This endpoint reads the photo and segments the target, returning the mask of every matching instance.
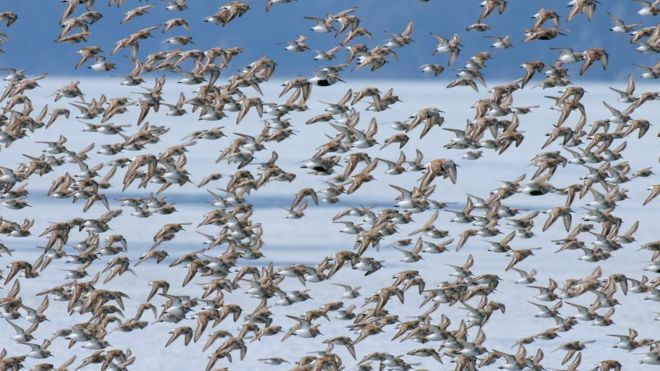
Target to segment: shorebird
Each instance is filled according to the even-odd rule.
[[[115,64],[113,63],[106,62],[106,61],[105,57],[101,56],[97,56],[93,58],[95,58],[95,62],[91,65],[89,67],[91,70],[96,71],[102,72],[109,71],[113,69],[115,69]]]
[[[0,352],[0,369],[52,370],[97,365],[103,369],[126,370],[139,364],[145,350],[118,345],[148,332],[164,365],[180,348],[205,338],[202,353],[186,357],[188,368],[227,369],[226,361],[244,369],[247,352],[262,352],[270,337],[279,334],[292,345],[286,355],[263,353],[255,360],[271,365],[290,363],[294,370],[340,370],[359,354],[356,369],[435,369],[448,362],[459,371],[496,365],[507,370],[549,370],[548,351],[562,351],[562,367],[576,371],[589,356],[614,347],[594,368],[612,370],[659,364],[650,305],[659,301],[660,243],[652,239],[650,219],[659,190],[652,165],[640,161],[648,150],[658,92],[634,80],[660,77],[660,65],[643,59],[658,52],[660,28],[641,19],[658,14],[659,1],[637,1],[636,14],[590,0],[571,0],[563,13],[541,8],[531,14],[531,24],[519,29],[520,14],[503,0],[484,0],[472,20],[453,29],[429,30],[413,16],[379,37],[371,25],[376,13],[357,5],[331,14],[297,17],[313,6],[288,0],[265,0],[266,13],[247,15],[256,4],[230,0],[216,7],[195,3],[200,20],[183,0],[106,12],[90,0],[64,1],[53,36],[57,43],[84,43],[48,54],[53,61],[72,57],[75,75],[83,64],[94,72],[122,71],[93,83],[77,76],[58,83],[47,75],[55,65],[43,62],[44,73],[32,76],[27,65],[6,67],[0,121],[3,164],[0,168],[0,254],[4,260],[0,312],[10,346]],[[423,87],[407,83],[391,86],[383,76],[399,73],[426,43],[414,35],[426,33],[436,41],[432,55],[447,53],[450,67],[468,49],[474,50],[445,86],[436,86],[440,104],[426,107]],[[267,45],[269,37],[258,40],[262,55],[244,45],[206,47],[204,31],[220,24],[225,40],[240,41],[242,30],[273,32],[273,16],[285,12],[292,42]],[[488,324],[494,317],[500,327],[516,323],[515,355],[499,351],[485,338],[498,328]],[[584,84],[584,74],[598,62],[613,79],[610,98],[601,98],[600,84]],[[0,35],[8,60],[27,63],[22,42],[11,29]],[[605,22],[613,33],[602,46],[587,42],[577,50],[574,38]],[[518,37],[531,46],[518,50],[521,72],[510,81],[490,82],[513,65],[511,48]],[[414,11],[461,17],[459,4],[449,11],[423,0],[404,5]],[[412,70],[439,77],[447,68],[430,59]],[[606,328],[613,325],[628,327],[632,316],[649,325],[619,334]],[[21,22],[23,16],[11,10],[0,12],[2,28]],[[586,276],[566,277],[574,264],[595,265]],[[240,132],[222,126],[186,127],[221,120],[243,125]],[[92,350],[78,364],[64,345]],[[622,62],[617,42],[631,47],[625,61],[608,70],[608,60]],[[574,331],[583,320],[594,328],[586,339]],[[539,101],[529,83],[552,91]],[[555,37],[574,49],[543,46]],[[491,30],[491,36],[471,38],[461,33]],[[60,367],[32,359],[67,359]],[[54,326],[52,336],[39,337],[46,322]],[[150,25],[120,36],[134,22]],[[629,202],[645,205],[632,218]],[[141,249],[140,235],[153,238],[147,249]],[[624,260],[637,249],[645,259]],[[123,7],[125,0],[109,0],[109,7]],[[508,311],[518,299],[532,303]],[[45,11],[36,14],[36,23],[52,15]],[[501,34],[503,21],[514,34]],[[292,52],[265,56],[277,48]],[[544,129],[545,114],[556,114]],[[279,217],[269,212],[281,208],[287,212]],[[279,196],[291,192],[291,205]],[[130,87],[113,91],[111,83]],[[616,77],[628,76],[624,88]],[[560,217],[565,228],[552,227]],[[283,241],[295,250],[277,248]],[[99,203],[108,210],[95,215]],[[410,133],[422,125],[419,138]]]
[[[461,45],[459,36],[455,32],[449,40],[441,36],[431,33],[431,35],[438,43],[435,50],[434,49],[433,55],[440,53],[449,53],[448,65],[452,65],[460,53],[460,49]]]

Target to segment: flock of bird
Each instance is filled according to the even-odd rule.
[[[148,340],[157,350],[202,341],[208,370],[243,369],[240,362],[264,337],[303,338],[323,350],[292,359],[259,357],[262,362],[295,370],[414,370],[421,356],[433,360],[430,369],[474,370],[491,366],[509,370],[622,370],[617,354],[634,351],[638,370],[660,366],[660,338],[640,338],[636,329],[612,335],[597,365],[581,365],[583,355],[594,341],[573,338],[571,330],[587,323],[597,326],[613,326],[623,296],[660,302],[660,241],[637,241],[638,222],[617,217],[617,205],[627,199],[628,188],[648,187],[645,208],[656,207],[660,184],[652,184],[653,168],[637,168],[626,160],[626,149],[650,133],[651,122],[637,115],[641,107],[656,104],[660,93],[635,89],[638,77],[652,81],[660,76],[660,62],[628,76],[627,86],[612,87],[612,100],[601,102],[612,115],[589,121],[583,98],[588,91],[570,80],[598,66],[607,69],[609,54],[604,48],[550,50],[550,60],[530,60],[521,65],[520,78],[488,87],[489,97],[475,100],[465,126],[449,128],[439,107],[420,108],[403,121],[389,121],[390,136],[379,136],[382,126],[373,115],[401,102],[393,88],[384,92],[374,87],[350,88],[335,102],[322,102],[325,110],[309,113],[315,90],[339,83],[357,69],[377,70],[404,57],[412,38],[432,37],[438,44],[428,57],[447,61],[419,66],[422,73],[445,76],[462,55],[461,32],[487,32],[489,17],[507,16],[507,0],[483,0],[477,22],[450,36],[418,31],[411,22],[383,43],[367,46],[373,34],[361,24],[359,7],[301,19],[301,34],[282,47],[293,54],[314,50],[316,61],[330,62],[347,52],[344,63],[319,68],[313,76],[287,79],[278,97],[265,97],[261,87],[271,82],[279,64],[265,55],[239,69],[231,60],[245,51],[240,47],[194,49],[193,34],[163,38],[169,49],[149,52],[139,46],[146,39],[189,28],[186,1],[152,2],[126,11],[118,30],[129,28],[132,20],[163,7],[172,14],[167,22],[133,32],[110,48],[86,42],[103,15],[94,0],[64,0],[57,43],[82,44],[74,69],[86,68],[102,74],[117,68],[109,57],[125,53],[134,67],[118,84],[135,87],[130,96],[90,97],[80,81],[72,81],[53,92],[49,105],[34,108],[32,94],[46,74],[33,76],[15,66],[7,68],[0,120],[0,162],[6,153],[16,151],[26,159],[15,167],[4,162],[0,168],[0,258],[4,264],[0,276],[0,347],[14,341],[25,348],[22,354],[0,351],[0,370],[130,369],[139,354],[112,341],[116,331],[138,335],[146,327],[161,326],[171,337]],[[281,218],[298,219],[305,226],[305,212],[321,203],[360,202],[361,187],[381,175],[418,174],[412,187],[389,183],[392,207],[346,206],[328,222],[341,225],[339,232],[355,237],[353,246],[342,246],[316,264],[273,265],[274,251],[268,250],[263,223],[254,220],[250,197],[274,182],[293,182],[297,173],[279,166],[276,147],[307,125],[326,126],[326,141],[299,166],[319,181],[299,189]],[[444,189],[464,176],[460,163],[515,150],[525,139],[525,116],[544,104],[559,113],[531,164],[534,169],[479,195],[468,194],[461,210],[438,200]],[[557,38],[574,19],[603,16],[596,0],[571,0],[567,14],[540,8],[523,35],[491,37],[490,49],[471,56],[446,88],[475,89],[487,85],[482,73],[495,50],[511,48],[516,39],[538,43]],[[198,219],[163,224],[137,260],[127,256],[132,241],[113,228],[114,219],[175,215],[178,207],[164,196],[191,182],[207,191],[213,208]],[[518,339],[511,349],[487,346],[488,323],[519,320],[505,317],[506,305],[497,301],[498,286],[511,270],[519,273],[519,305],[539,308],[534,321],[542,321],[548,329]],[[555,249],[564,258],[593,264],[592,274],[559,282],[552,278],[538,283],[533,258],[539,247],[529,247],[528,238],[543,236],[560,219],[566,232],[564,238],[544,241],[543,249]],[[660,1],[633,0],[639,5],[637,23],[628,24],[611,13],[612,32],[630,36],[631,53],[657,54],[660,49],[660,24],[652,22],[660,12]],[[35,218],[14,219],[11,212],[30,206],[30,180],[41,176],[53,180],[46,193],[63,207],[79,210],[79,217],[64,220],[49,214],[46,230],[34,230]],[[383,249],[398,249],[406,269],[372,282],[380,289],[368,293],[342,279],[344,271],[362,271],[366,282],[390,262],[379,259]],[[190,174],[188,155],[202,141],[214,141],[220,150],[216,163],[232,170]],[[254,2],[230,1],[202,20],[230,30],[248,12],[260,11]],[[647,250],[650,261],[639,267],[637,276],[604,271],[599,263],[636,249]],[[28,281],[54,274],[52,262],[68,264],[65,280],[54,287],[41,287],[38,307],[29,306],[22,288]],[[171,127],[153,124],[160,113],[187,122],[225,121],[225,125],[193,130],[181,141],[166,135]],[[473,274],[475,246],[486,246],[489,253],[506,255],[510,261],[498,273]],[[521,194],[533,197],[560,195],[564,202],[543,212],[507,206],[507,198]],[[70,148],[66,135],[76,119],[84,124],[82,131],[115,138],[114,143]],[[140,281],[142,264],[160,264],[186,272],[183,280]],[[205,240],[181,256],[166,245],[191,224]],[[108,290],[106,285],[128,272],[148,296],[139,304],[121,290]],[[310,300],[323,280],[340,288],[336,300],[302,312],[300,303]],[[464,265],[452,265],[452,276],[422,274],[416,264],[443,265],[445,253],[464,256]],[[557,93],[535,107],[515,105],[514,98],[533,86]],[[423,137],[445,138],[448,132],[454,136],[433,154],[417,150],[413,159],[403,153]],[[11,244],[22,238],[38,235],[42,242],[37,260],[29,261]],[[362,351],[362,346],[396,341],[409,346],[403,354]],[[543,362],[548,340],[563,338],[561,365]],[[308,32],[324,33],[337,44],[329,50],[315,50],[307,45]],[[54,366],[50,347],[60,341],[80,354]],[[11,27],[22,16],[6,10],[0,16],[7,28],[0,36],[2,43],[10,43]],[[552,177],[569,166],[583,174],[568,184],[556,184]],[[405,302],[421,301],[417,316],[407,318],[395,312]],[[264,127],[257,136],[237,132],[258,116]],[[40,331],[43,322],[55,318],[68,324],[53,334]],[[266,12],[284,11],[290,0],[266,0]],[[437,218],[451,213],[450,225],[463,231],[457,235],[443,229]],[[396,160],[373,154],[389,146],[402,149]],[[47,133],[53,140],[21,145],[35,132]],[[462,318],[452,320],[444,313],[451,307],[465,309]],[[195,95],[178,94],[179,84],[195,86]],[[580,223],[574,223],[576,200],[584,205]],[[228,299],[239,293],[249,300],[240,306]],[[177,91],[178,101],[166,102],[164,91]],[[273,315],[274,306],[287,308],[286,317]],[[322,334],[326,327],[343,334],[332,338]],[[168,146],[158,154],[150,149],[159,142]],[[108,6],[125,7],[124,0],[110,0]],[[132,193],[114,200],[107,192]],[[658,315],[646,312],[649,323]],[[409,223],[409,235],[399,233]]]

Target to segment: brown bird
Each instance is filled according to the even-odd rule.
[[[448,178],[455,184],[457,180],[457,166],[451,159],[437,159],[430,162],[426,165],[426,172],[420,182],[420,188],[427,188],[436,177],[441,175],[445,178]]]

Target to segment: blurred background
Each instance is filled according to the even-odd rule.
[[[393,32],[402,32],[409,20],[414,22],[413,43],[397,50],[399,62],[389,63],[374,73],[366,69],[357,71],[350,76],[375,79],[433,79],[419,71],[419,66],[426,63],[440,63],[446,66],[447,54],[431,56],[436,44],[429,31],[449,38],[454,31],[459,34],[464,47],[456,63],[442,74],[442,80],[452,79],[457,70],[475,53],[487,50],[493,51],[493,58],[483,71],[486,79],[504,80],[519,77],[520,71],[513,67],[530,60],[543,60],[546,64],[554,62],[559,52],[549,52],[548,47],[581,49],[604,47],[610,55],[610,65],[605,72],[598,65],[583,78],[591,80],[624,80],[630,71],[642,72],[634,64],[651,65],[657,62],[656,56],[639,53],[628,41],[629,35],[609,31],[612,25],[608,12],[630,23],[642,22],[641,27],[654,26],[655,18],[637,15],[640,5],[631,0],[600,1],[593,19],[590,23],[582,13],[568,23],[565,18],[569,10],[565,1],[510,0],[502,16],[495,11],[486,20],[492,29],[484,32],[467,32],[464,27],[476,22],[481,11],[480,0],[435,0],[426,2],[413,0],[299,0],[286,4],[273,6],[270,12],[266,14],[265,0],[249,1],[251,8],[241,19],[235,20],[225,27],[205,22],[195,22],[216,12],[223,2],[197,0],[188,2],[188,9],[180,13],[166,10],[166,1],[152,1],[156,6],[146,16],[138,17],[123,25],[118,24],[125,11],[150,2],[129,0],[121,7],[108,8],[105,1],[97,1],[95,8],[103,12],[103,18],[90,28],[91,34],[87,44],[62,44],[53,42],[60,29],[59,19],[67,3],[55,0],[22,0],[11,2],[11,7],[20,17],[11,28],[2,30],[10,39],[3,47],[5,54],[0,55],[0,66],[21,68],[32,74],[47,72],[52,75],[70,75],[79,56],[74,52],[84,45],[98,45],[122,73],[131,69],[127,49],[114,56],[109,55],[115,42],[137,30],[163,22],[172,17],[184,17],[190,24],[190,31],[177,28],[165,34],[155,31],[154,37],[141,42],[139,55],[142,60],[148,52],[175,47],[161,42],[170,36],[186,34],[193,36],[194,44],[184,48],[205,50],[211,47],[241,46],[245,50],[230,67],[236,69],[265,54],[278,63],[277,76],[283,78],[299,75],[309,76],[319,67],[329,63],[313,61],[314,52],[292,53],[284,51],[285,44],[303,32],[306,21],[312,28],[314,21],[302,19],[306,16],[323,17],[354,6],[358,7],[356,13],[362,20],[361,26],[373,32],[373,40],[363,37],[351,43],[366,43],[369,47],[384,44]],[[532,17],[542,6],[561,14],[560,27],[565,35],[549,41],[522,42],[522,35],[533,23]],[[308,45],[313,49],[327,50],[340,42],[333,34],[317,34],[307,29],[304,33],[309,36]],[[490,45],[493,41],[483,36],[512,36],[513,48],[493,50]],[[345,50],[332,62],[342,63],[347,55]],[[98,75],[86,68],[83,74]]]

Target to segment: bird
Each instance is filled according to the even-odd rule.
[[[126,7],[126,0],[109,0],[107,8],[91,0],[69,0],[26,12],[21,2],[9,2],[0,14],[0,51],[6,54],[0,107],[0,183],[1,329],[0,369],[133,369],[158,356],[161,368],[180,368],[181,348],[204,343],[183,360],[189,369],[246,369],[256,362],[299,370],[439,369],[438,363],[461,371],[489,367],[514,370],[592,367],[603,370],[638,369],[660,364],[652,304],[659,300],[660,242],[652,231],[660,186],[656,184],[651,146],[659,94],[647,81],[660,77],[660,64],[647,61],[659,51],[660,28],[645,19],[659,14],[660,2],[640,0],[615,5],[591,0],[572,0],[566,8],[528,8],[503,0],[484,0],[479,7],[420,0],[371,7],[353,2],[342,10],[287,0],[264,0],[265,13],[255,1],[228,0],[218,5],[177,0]],[[60,24],[34,41],[18,30],[29,14],[34,24]],[[403,79],[424,78],[448,76],[446,84]],[[146,335],[152,347],[131,347]],[[505,342],[515,343],[513,355],[501,350]],[[46,38],[72,47],[47,47]],[[276,336],[288,349],[272,348]],[[420,22],[432,13],[439,22]],[[599,41],[584,35],[608,35]]]
[[[438,44],[434,50],[433,55],[440,53],[449,53],[448,65],[450,66],[454,63],[460,52],[461,43],[458,34],[454,33],[450,39],[447,39],[439,35],[431,33],[429,34],[436,40]]]

